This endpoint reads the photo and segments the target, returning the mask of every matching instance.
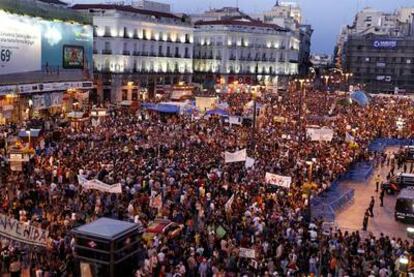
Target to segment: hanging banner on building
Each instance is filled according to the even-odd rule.
[[[39,110],[46,109],[47,107],[45,95],[36,95],[32,97],[33,105],[33,109],[37,111]]]
[[[307,128],[306,131],[306,135],[313,141],[325,141],[330,142],[333,138],[334,132],[332,129],[326,128]]]
[[[276,185],[277,186],[286,188],[290,188],[291,182],[292,182],[292,178],[287,176],[282,176],[270,173],[267,172],[265,176],[265,182],[268,184]]]
[[[23,17],[14,15],[0,11],[1,24],[0,25],[0,75],[22,72],[39,71],[41,68],[41,30],[39,26],[23,18]]]
[[[229,163],[246,161],[247,155],[247,151],[246,149],[242,149],[244,150],[237,151],[233,153],[225,151],[225,163]]]
[[[33,226],[29,224],[23,223],[13,218],[3,214],[0,214],[0,236],[3,236],[13,240],[21,242],[27,244],[39,246],[46,246],[48,238],[48,231]]]
[[[93,48],[93,27],[88,25],[47,20],[23,15],[11,14],[0,10],[1,25],[0,23],[0,75],[42,71],[46,73],[58,74],[63,69],[92,70]]]
[[[114,184],[115,185],[110,185],[96,179],[91,180],[87,180],[87,179],[79,175],[78,176],[78,183],[83,187],[86,189],[91,189],[98,190],[102,192],[115,193],[119,194],[122,193],[122,187],[120,183]]]

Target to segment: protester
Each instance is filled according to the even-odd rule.
[[[306,97],[305,118],[299,118],[299,93],[285,96],[276,103],[265,98],[258,99],[264,107],[260,113],[255,131],[251,127],[242,125],[228,125],[216,116],[195,121],[186,116],[165,116],[140,110],[142,116],[116,109],[97,126],[87,123],[77,128],[59,126],[58,122],[54,122],[44,136],[44,142],[36,146],[36,157],[19,173],[8,174],[1,186],[1,212],[23,222],[49,231],[50,244],[47,249],[26,250],[24,245],[9,241],[1,244],[2,272],[19,270],[18,260],[24,268],[31,267],[35,274],[74,274],[72,228],[104,216],[134,222],[145,227],[157,217],[168,218],[183,227],[172,237],[159,234],[148,240],[142,240],[145,261],[137,261],[137,276],[267,276],[271,275],[290,276],[309,274],[363,276],[395,271],[395,261],[406,251],[412,251],[412,245],[407,241],[382,235],[378,237],[361,235],[358,231],[344,232],[337,230],[322,231],[322,220],[308,218],[308,197],[302,188],[308,183],[315,183],[310,193],[315,195],[330,189],[330,184],[341,175],[356,161],[369,158],[368,143],[376,137],[397,137],[402,135],[394,127],[396,118],[402,115],[410,121],[412,103],[407,100],[374,98],[368,107],[337,104],[338,98],[334,96],[325,97],[316,92],[309,92]],[[229,112],[233,115],[249,114],[246,106],[252,99],[249,94],[228,94],[220,98],[229,104]],[[328,126],[336,134],[331,142],[312,141],[304,135],[307,125]],[[87,180],[96,179],[108,185],[122,184],[122,194],[115,194],[87,189],[79,183],[78,176]],[[224,163],[223,152],[245,149],[255,161],[252,167],[246,168],[245,163]],[[265,172],[292,177],[291,189],[270,187],[265,181]],[[374,198],[364,216],[363,231],[368,228],[368,213],[373,216]],[[255,257],[245,257],[243,248],[253,252]],[[160,196],[162,205],[155,207],[155,198]],[[353,142],[346,139],[347,132],[353,134]],[[312,160],[312,168],[307,164]]]

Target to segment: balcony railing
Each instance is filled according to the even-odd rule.
[[[102,54],[105,55],[112,55],[112,50],[104,49],[103,51],[102,49]]]
[[[129,56],[130,55],[130,51],[126,50],[125,50],[121,53],[124,55]]]

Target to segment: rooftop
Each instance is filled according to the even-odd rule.
[[[36,1],[43,2],[49,4],[59,5],[63,5],[67,6],[68,4],[59,0],[38,0]]]
[[[216,20],[208,21],[201,21],[195,22],[196,27],[197,26],[210,25],[226,25],[239,26],[254,27],[269,28],[273,29],[277,31],[288,31],[288,30],[279,26],[275,24],[263,23],[262,21],[256,20],[250,19],[252,20],[248,20],[237,18],[233,18],[231,19]]]
[[[126,233],[135,229],[138,229],[138,225],[133,223],[106,218],[103,217],[93,222],[79,227],[74,229],[73,231],[75,234],[79,234],[91,236],[98,237],[110,240],[116,239],[116,238],[120,237]]]
[[[72,9],[77,10],[91,10],[95,9],[102,10],[114,10],[118,11],[134,13],[157,17],[161,18],[165,18],[176,19],[181,20],[181,18],[173,14],[169,13],[162,12],[150,10],[141,9],[135,8],[131,6],[126,5],[104,4],[77,4],[72,7]]]

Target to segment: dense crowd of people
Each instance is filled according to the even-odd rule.
[[[115,109],[98,124],[85,123],[77,128],[59,125],[57,121],[52,122],[39,140],[34,144],[36,156],[19,172],[2,169],[0,212],[49,231],[50,243],[47,249],[33,248],[5,239],[0,242],[1,272],[15,272],[29,266],[40,276],[76,276],[79,272],[75,265],[71,229],[104,216],[134,222],[145,227],[156,218],[166,218],[182,226],[181,232],[173,238],[161,235],[142,241],[143,260],[137,261],[135,276],[306,276],[392,276],[401,270],[398,258],[414,254],[414,245],[408,241],[385,235],[376,237],[355,231],[347,232],[323,227],[322,220],[309,216],[309,199],[329,189],[330,184],[348,169],[355,160],[369,159],[368,144],[375,137],[409,137],[414,124],[411,99],[373,97],[367,107],[355,104],[339,104],[337,96],[312,91],[302,96],[298,91],[275,99],[264,96],[257,99],[261,107],[255,128],[245,125],[228,125],[219,117],[213,116],[196,120],[188,116],[167,116],[140,110],[136,112]],[[111,194],[83,188],[78,182],[78,174],[89,180],[95,178],[107,184],[122,183],[122,194]],[[221,100],[228,103],[230,114],[243,115],[243,107],[253,99],[247,94],[224,95]],[[306,136],[306,129],[310,125],[331,128],[335,134],[331,142],[310,141]],[[244,163],[224,163],[224,151],[232,152],[245,148],[256,163],[247,169]],[[265,172],[292,177],[291,189],[275,187],[265,183]],[[254,250],[254,258],[243,257],[239,248]],[[162,207],[154,207],[151,203],[157,195],[162,195]],[[5,126],[9,135],[17,132],[18,126]],[[396,128],[396,120],[405,119],[404,128]],[[4,139],[0,139],[0,146],[5,146]]]

